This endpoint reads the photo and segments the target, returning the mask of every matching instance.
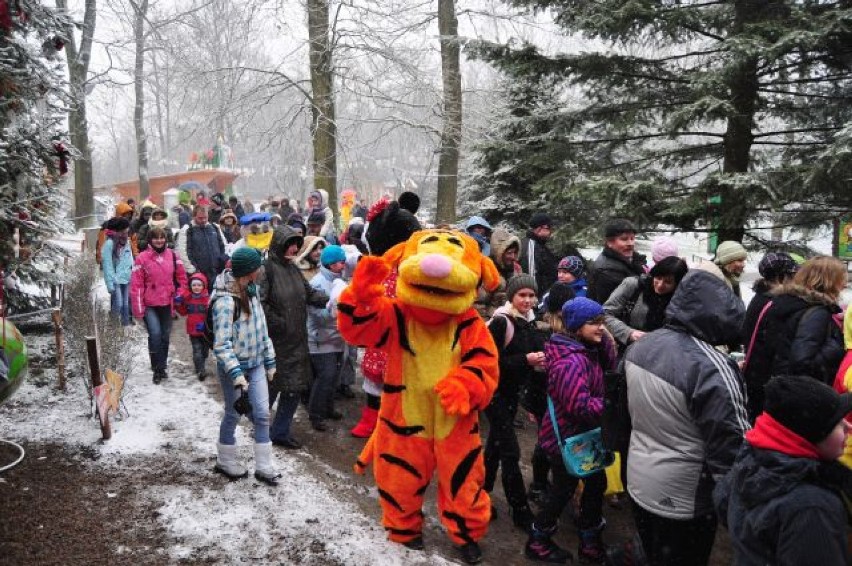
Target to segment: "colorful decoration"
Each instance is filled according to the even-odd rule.
[[[18,389],[26,375],[28,363],[27,347],[21,334],[15,326],[4,318],[0,318],[1,327],[0,332],[0,405]]]
[[[340,193],[341,201],[340,208],[341,228],[345,228],[348,224],[351,218],[352,212],[356,199],[356,192],[352,189],[346,189]]]

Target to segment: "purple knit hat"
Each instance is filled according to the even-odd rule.
[[[666,257],[677,256],[679,255],[679,250],[677,242],[669,236],[659,236],[654,239],[652,245],[652,259],[656,264]]]
[[[761,276],[765,279],[773,280],[780,279],[785,276],[792,276],[798,271],[799,267],[795,261],[789,254],[782,252],[769,252],[761,259],[758,269]]]

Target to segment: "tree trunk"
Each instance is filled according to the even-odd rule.
[[[336,177],[336,131],[332,52],[330,37],[328,0],[308,0],[307,5],[308,14],[309,52],[312,92],[312,120],[311,131],[313,142],[314,190],[323,189],[328,192],[329,198],[327,205],[333,210],[337,210]]]
[[[75,228],[80,229],[94,225],[93,167],[88,135],[88,126],[86,110],[86,83],[90,59],[92,42],[96,21],[96,0],[86,0],[81,41],[78,49],[75,40],[73,30],[70,26],[65,29],[66,39],[65,47],[69,76],[69,89],[74,101],[68,115],[70,141],[80,154],[74,165],[74,206]],[[57,9],[67,12],[67,0],[56,0]]]
[[[455,12],[454,0],[438,0],[438,19],[441,53],[443,93],[443,125],[440,148],[438,170],[436,223],[453,223],[456,219],[456,206],[458,183],[459,149],[461,138],[462,114],[462,100],[460,62],[460,48],[458,40],[458,24]]]
[[[742,59],[734,64],[727,81],[731,104],[735,111],[728,117],[724,143],[723,173],[744,173],[749,170],[751,149],[753,141],[754,116],[758,99],[757,59],[752,57]],[[745,226],[748,219],[746,213],[747,208],[742,204],[746,197],[741,190],[725,182],[720,192],[718,242],[727,240],[742,241],[745,231]],[[734,34],[739,33],[745,25],[763,18],[752,0],[738,0],[735,4]]]
[[[139,183],[139,194],[140,202],[148,198],[150,193],[149,184],[147,139],[144,124],[144,85],[143,81],[145,42],[144,26],[148,7],[148,0],[143,0],[139,3],[131,1],[135,14],[134,24],[135,50],[134,83],[135,91],[134,123],[137,145],[137,152]]]

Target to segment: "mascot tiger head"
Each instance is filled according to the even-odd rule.
[[[391,265],[397,265],[399,274],[396,285],[396,296],[401,302],[450,315],[458,315],[470,308],[475,299],[480,285],[491,292],[499,285],[499,273],[491,260],[480,253],[478,244],[473,238],[460,232],[442,229],[416,231],[406,242],[398,244],[386,252],[382,257]]]

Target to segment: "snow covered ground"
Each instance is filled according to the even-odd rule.
[[[198,479],[192,485],[174,484],[127,485],[127,489],[140,489],[137,497],[158,503],[157,519],[173,539],[169,547],[170,563],[191,557],[207,557],[217,563],[227,556],[227,563],[398,564],[451,564],[438,554],[411,551],[387,541],[385,532],[376,521],[337,493],[306,464],[305,460],[275,449],[275,461],[284,478],[280,486],[273,488],[260,485],[251,478],[222,484],[211,472],[222,407],[211,395],[209,383],[174,377],[160,386],[153,385],[144,367],[147,354],[142,332],[127,353],[140,363],[129,377],[124,399],[130,415],[112,421],[113,439],[101,443],[98,422],[91,418],[87,393],[81,377],[69,378],[68,393],[61,393],[42,381],[25,380],[17,394],[0,407],[0,429],[4,438],[24,443],[61,443],[72,453],[97,453],[96,457],[80,460],[80,465],[92,467],[92,472],[125,466],[155,466],[165,458],[180,459],[179,466]],[[243,460],[251,466],[251,428],[245,425],[238,428],[238,439]],[[33,338],[31,348],[47,349],[48,337]],[[363,494],[375,501],[374,490],[356,486]],[[114,492],[102,493],[104,498],[116,497]],[[178,358],[173,368],[185,363]]]

